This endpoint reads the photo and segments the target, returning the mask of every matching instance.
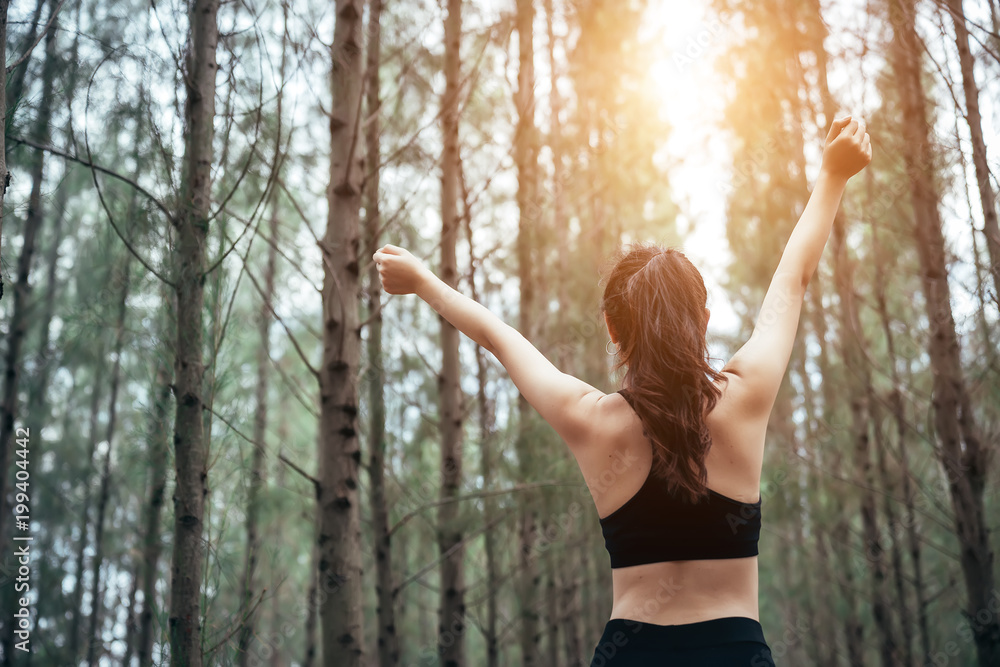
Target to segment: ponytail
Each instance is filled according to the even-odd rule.
[[[704,418],[721,397],[721,391],[713,382],[726,377],[709,365],[704,330],[704,311],[707,301],[707,292],[701,274],[681,252],[671,248],[663,249],[652,244],[634,244],[618,258],[605,287],[602,308],[619,342],[614,371],[626,368],[621,384],[643,425],[644,433],[653,445],[653,474],[665,480],[674,492],[693,503],[707,495],[707,470],[705,461],[711,440]]]

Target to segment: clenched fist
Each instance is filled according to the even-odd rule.
[[[376,263],[383,289],[390,294],[408,294],[416,292],[420,284],[427,276],[429,272],[422,262],[405,249],[397,246],[386,244],[373,254],[373,259]]]
[[[850,115],[834,121],[825,142],[821,168],[832,175],[847,179],[861,171],[872,161],[872,150],[869,136],[866,131],[866,126],[864,120],[853,120]]]

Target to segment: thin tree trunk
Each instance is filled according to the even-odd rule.
[[[66,216],[66,207],[70,194],[70,187],[59,187],[56,192],[52,208],[54,214],[52,240],[46,257],[47,275],[45,294],[41,301],[43,309],[38,355],[39,361],[38,380],[30,386],[28,402],[32,423],[45,423],[48,418],[48,408],[46,394],[53,365],[51,345],[51,326],[56,300],[56,272],[58,264],[59,250],[64,234],[63,223]],[[64,131],[67,151],[72,149],[72,108],[80,67],[78,58],[80,34],[79,26],[82,9],[77,7],[77,28],[68,57],[69,69],[65,85],[66,96],[65,109],[69,112]],[[39,0],[35,21],[37,23],[39,11],[45,0]],[[69,173],[71,166],[66,162],[65,174]],[[11,85],[11,90],[19,90],[14,81]],[[20,71],[22,80],[27,64]],[[34,42],[35,35],[32,35],[29,44]]]
[[[358,305],[359,274],[359,221],[361,168],[358,163],[359,117],[363,77],[362,8],[361,0],[337,0],[331,82],[333,104],[330,115],[330,163],[327,228],[322,245],[324,271],[323,294],[323,359],[319,374],[321,401],[318,507],[318,524],[320,612],[323,664],[329,667],[358,667],[363,663],[364,645],[360,514],[358,484],[360,451],[357,433],[358,387],[360,348]]]
[[[477,397],[480,450],[480,473],[482,477],[484,490],[489,491],[494,488],[494,468],[493,435],[495,424],[494,410],[495,406],[486,395],[487,370],[483,349],[477,345],[475,351],[477,374]],[[500,586],[500,576],[497,555],[496,531],[491,528],[483,533],[488,596],[485,626],[482,630],[486,645],[487,667],[498,667],[500,655],[498,631],[498,603],[497,596]],[[470,250],[469,277],[472,299],[479,301],[476,284],[476,264],[467,195],[465,211],[466,231]],[[495,498],[485,497],[483,501],[483,524],[493,526],[497,510]],[[467,194],[463,186],[463,195]]]
[[[879,238],[879,223],[871,224],[871,229],[875,276],[875,299],[882,330],[886,343],[888,360],[893,387],[889,397],[890,408],[896,425],[897,443],[899,451],[900,473],[902,481],[907,542],[913,568],[913,586],[917,604],[917,622],[920,635],[921,650],[924,657],[931,655],[928,603],[923,577],[922,554],[917,523],[915,493],[909,461],[909,432],[902,397],[895,345],[886,298],[886,285],[885,268],[889,263],[889,258],[883,253]]]
[[[246,538],[246,549],[244,563],[241,616],[242,620],[238,646],[238,662],[241,667],[249,665],[250,645],[255,633],[257,615],[254,611],[254,600],[257,595],[257,582],[258,552],[260,548],[258,526],[262,489],[265,483],[265,447],[268,412],[268,393],[269,385],[271,305],[274,294],[279,220],[277,199],[276,195],[272,194],[269,235],[271,239],[268,249],[262,301],[258,314],[258,332],[260,339],[257,358],[257,382],[255,399],[256,409],[254,416],[253,449],[245,522]]]
[[[98,363],[92,388],[88,434],[89,448],[80,522],[80,538],[75,556],[74,583],[70,608],[72,615],[67,643],[69,660],[75,663],[79,658],[80,622],[82,616],[83,576],[88,533],[90,506],[93,498],[91,491],[91,472],[96,451],[99,407],[104,376],[105,365]],[[105,353],[103,341],[97,341],[98,353],[102,359]]]
[[[37,237],[44,222],[41,193],[44,176],[44,153],[40,150],[34,151],[30,151],[31,186],[25,220],[22,245],[17,264],[17,281],[14,286],[14,301],[8,326],[3,397],[0,407],[0,538],[6,539],[6,523],[11,512],[7,500],[11,445],[14,431],[14,423],[18,413],[18,386],[20,381],[22,348],[28,323],[31,287],[28,282]],[[42,88],[37,115],[31,131],[33,141],[47,146],[50,141],[50,121],[52,109],[52,93],[56,64],[55,31],[49,31],[45,39],[45,58],[42,74]],[[5,140],[0,138],[0,186],[0,226],[2,228],[4,198],[7,177]],[[0,38],[6,39],[6,27],[8,2],[4,0],[0,2]],[[6,656],[11,655],[7,650],[13,647],[13,635],[10,633],[11,646],[7,647],[8,633],[4,632],[3,642]],[[0,88],[6,85],[6,68],[0,67],[4,71],[0,76]],[[0,108],[5,109],[5,94],[0,90]],[[5,55],[5,43],[0,49],[0,57]],[[6,622],[4,626],[12,632],[13,626]]]
[[[203,319],[205,255],[210,208],[216,87],[218,31],[218,0],[195,0],[190,12],[190,43],[185,81],[185,139],[182,183],[175,223],[177,227],[174,280],[177,297],[175,376],[176,414],[174,428],[176,487],[174,498],[174,541],[172,559],[169,628],[172,664],[185,667],[200,667],[202,663],[201,647],[200,600],[205,501],[208,491],[208,479],[203,413],[202,383],[204,374],[202,323]]]
[[[142,610],[139,616],[137,650],[139,667],[148,667],[152,666],[153,630],[153,615],[156,604],[156,584],[158,567],[163,545],[160,533],[161,516],[165,498],[169,460],[169,444],[167,438],[171,395],[170,390],[171,378],[168,371],[172,365],[169,356],[170,350],[163,349],[158,357],[153,390],[154,402],[149,434],[149,498],[146,511],[143,543],[142,598]],[[171,315],[174,309],[172,304],[168,307]],[[164,321],[172,320],[172,316]]]
[[[395,593],[392,551],[389,530],[389,516],[385,482],[385,404],[384,397],[385,371],[382,350],[381,290],[377,266],[369,260],[367,308],[370,320],[367,341],[370,462],[370,498],[375,555],[379,666],[393,667],[399,663],[400,651],[395,608]],[[364,187],[365,207],[365,259],[370,258],[379,247],[380,207],[380,120],[381,108],[379,70],[380,65],[382,0],[370,0],[367,32],[366,95],[366,128],[365,133],[367,177]]]
[[[319,609],[318,595],[319,573],[318,567],[319,563],[319,547],[316,540],[314,540],[310,561],[310,574],[307,595],[307,615],[305,621],[305,631],[306,639],[303,660],[303,667],[312,667],[317,658],[317,639],[316,634]]]
[[[939,197],[931,170],[934,164],[921,74],[919,38],[915,28],[915,0],[889,0],[889,15],[894,38],[890,43],[890,56],[900,95],[903,125],[902,152],[908,178],[915,225],[914,234],[921,267],[920,273],[930,330],[928,345],[933,382],[933,408],[935,431],[940,444],[939,456],[946,473],[954,514],[956,534],[961,545],[960,556],[967,597],[965,611],[977,650],[979,665],[983,667],[1000,665],[1000,616],[990,612],[991,594],[995,587],[993,550],[990,544],[983,497],[987,472],[987,451],[983,446],[962,371],[960,346],[951,309],[946,253],[939,209]]]
[[[7,521],[12,509],[7,501],[10,458],[13,441],[15,420],[19,411],[18,389],[22,364],[22,350],[32,305],[29,277],[37,237],[44,222],[41,193],[44,176],[44,153],[40,150],[31,153],[31,187],[25,221],[22,246],[17,265],[17,281],[14,286],[14,302],[8,329],[3,396],[0,406],[0,540],[9,543]],[[45,56],[42,74],[42,88],[38,111],[32,130],[32,139],[41,144],[49,144],[53,82],[56,64],[55,31],[50,31],[45,38]],[[13,664],[15,638],[14,623],[9,622],[14,612],[16,596],[12,586],[5,586],[0,597],[0,607],[7,616],[0,637],[6,664]],[[5,1],[0,7],[0,38],[5,39],[7,6]],[[4,142],[0,139],[0,178],[7,174]],[[5,60],[0,60],[0,68],[6,72]],[[0,79],[0,86],[5,85],[6,73]],[[0,193],[0,210],[4,204],[4,197]],[[5,99],[0,92],[0,103],[6,104]],[[7,189],[5,182],[0,185],[1,190]],[[4,48],[0,48],[0,57],[5,54]]]
[[[517,251],[520,298],[519,331],[532,341],[535,328],[534,228],[538,221],[537,186],[537,160],[534,119],[534,49],[533,34],[534,0],[516,0],[516,25],[519,48],[518,84],[515,98],[518,120],[514,141],[514,150],[518,179],[517,201],[519,212]],[[541,660],[541,638],[538,597],[540,580],[535,543],[537,539],[537,514],[534,508],[536,494],[524,493],[519,495],[519,569],[517,581],[521,623],[519,638],[522,652],[522,665],[533,667]],[[533,450],[530,434],[534,412],[523,395],[518,394],[518,424],[515,444],[521,482],[528,482],[534,469]]]
[[[278,520],[274,527],[274,541],[277,546],[271,561],[270,573],[271,581],[276,582],[280,579],[279,570],[285,561],[280,549],[284,541],[284,522]],[[275,586],[271,598],[270,615],[271,636],[279,636],[282,625],[282,608],[283,596],[279,595],[279,587]],[[288,442],[289,430],[289,421],[284,415],[288,414],[288,400],[289,392],[282,392],[278,404],[278,443]],[[279,667],[290,662],[287,656],[287,652],[283,653],[276,650],[271,653],[270,667]],[[285,465],[279,462],[274,472],[276,489],[285,489]],[[287,3],[283,7],[287,13]]]
[[[860,485],[861,516],[864,538],[864,555],[872,580],[872,612],[879,639],[880,653],[883,665],[891,667],[900,663],[899,649],[893,627],[887,591],[886,568],[879,534],[877,510],[873,491],[875,479],[872,469],[869,427],[871,418],[868,390],[871,382],[870,373],[862,351],[865,346],[853,290],[853,263],[849,260],[846,242],[846,221],[839,211],[835,217],[833,233],[834,276],[839,302],[840,336],[848,386],[855,476]]]
[[[854,572],[848,550],[850,546],[850,533],[847,519],[842,513],[838,513],[829,534],[823,530],[817,531],[817,543],[820,550],[833,556],[832,572],[840,572],[841,576],[837,579],[845,604],[845,611],[840,618],[842,623],[849,665],[864,665],[864,629],[859,618]],[[812,308],[813,324],[819,344],[818,364],[821,377],[830,378],[832,374],[827,345],[827,324],[821,304],[822,289],[817,284],[815,293],[817,300],[816,307]],[[832,382],[825,382],[821,384],[823,405],[821,412],[823,423],[830,424],[834,414],[834,407],[839,400],[833,391]],[[831,449],[829,465],[833,476],[838,479],[843,476],[843,463],[841,453],[835,444]],[[835,501],[839,507],[845,501],[841,493],[833,489]],[[818,275],[813,278],[811,285],[821,279]]]
[[[962,76],[966,109],[965,118],[969,127],[972,146],[972,154],[980,197],[984,222],[984,228],[990,260],[996,303],[1000,308],[1000,226],[998,222],[996,203],[996,195],[990,181],[990,171],[982,127],[982,121],[979,106],[979,91],[974,74],[974,59],[969,48],[969,38],[962,0],[947,0],[947,6],[956,31],[956,42]]]
[[[35,638],[40,623],[45,622],[49,604],[58,599],[58,607],[62,607],[65,597],[49,594],[44,582],[53,582],[57,590],[62,587],[62,578],[66,573],[65,564],[69,559],[62,559],[52,564],[48,559],[41,558],[38,564],[38,581],[42,584],[35,609],[31,636]],[[68,398],[65,404],[58,430],[59,434],[64,435],[70,431],[73,418],[72,401]],[[38,553],[51,553],[53,542],[61,537],[53,531],[45,531],[39,538]],[[71,397],[77,394],[77,368],[68,368],[70,379],[67,397]],[[50,663],[53,659],[66,659],[65,655],[58,651],[45,652]],[[27,667],[31,667],[35,659],[36,651],[29,651],[23,664]],[[63,613],[65,609],[60,609],[59,613]]]
[[[167,438],[172,384],[170,370],[173,366],[173,351],[169,336],[170,324],[174,321],[176,309],[173,291],[165,285],[161,285],[161,302],[159,326],[159,352],[156,356],[150,395],[152,399],[152,411],[148,426],[148,500],[145,510],[145,523],[142,545],[141,581],[138,585],[142,595],[142,604],[135,632],[139,667],[150,667],[152,663],[153,631],[153,613],[156,606],[156,592],[155,587],[163,544],[160,533],[161,515],[165,499],[170,450]]]
[[[890,540],[890,560],[896,601],[895,606],[899,614],[902,637],[900,663],[904,667],[913,667],[913,624],[910,607],[907,600],[902,554],[897,536],[899,526],[894,505],[896,481],[889,473],[886,457],[887,442],[881,426],[882,418],[874,394],[874,389],[868,384],[868,396],[875,438],[876,459],[880,483],[883,490],[883,511],[886,517],[885,524],[888,528],[884,536]]]
[[[457,289],[458,279],[456,248],[460,225],[458,202],[460,181],[459,126],[459,102],[461,66],[460,48],[462,24],[461,0],[448,0],[445,22],[445,57],[444,61],[445,89],[441,102],[442,138],[441,216],[442,220],[441,245],[441,279],[450,286]],[[462,667],[466,664],[465,649],[465,597],[463,532],[459,520],[459,502],[445,502],[438,507],[438,548],[441,559],[438,631],[438,652],[443,667]],[[441,480],[441,501],[447,501],[459,495],[462,478],[463,401],[460,383],[459,331],[441,317],[442,368],[440,376]]]
[[[5,517],[6,513],[5,500],[8,463],[9,435],[5,436],[8,416],[5,410],[0,416],[0,516]],[[6,147],[5,132],[1,132],[0,137],[0,254],[2,254],[2,246],[5,196],[10,179],[6,161]],[[0,0],[0,63],[6,63],[6,54],[8,11],[11,0]],[[5,129],[7,125],[7,99],[6,95],[7,81],[6,67],[0,67],[0,122]],[[4,291],[2,272],[0,272],[0,299],[2,299]],[[4,534],[3,518],[0,518],[0,539],[4,539]]]
[[[817,273],[809,284],[808,293],[810,300],[808,315],[816,338],[820,343],[816,361],[822,377],[829,378],[830,366],[826,342],[827,321],[823,306],[824,285],[821,274]],[[828,453],[821,443],[838,448],[839,443],[830,441],[828,427],[830,423],[832,406],[828,401],[832,400],[832,392],[824,382],[817,418],[818,424],[826,427],[814,429],[816,465],[809,467],[808,482],[811,488],[820,489],[819,472],[827,465]],[[827,605],[820,605],[823,620],[814,627],[821,628],[824,635],[816,637],[821,651],[818,664],[833,667],[838,664],[836,646],[841,643],[837,636],[836,627],[837,618]],[[815,548],[820,581],[836,581],[833,575],[829,547],[824,545],[823,536],[826,529],[824,525],[815,530]],[[811,510],[815,525],[824,522],[823,505],[820,500]]]
[[[557,667],[561,664],[559,648],[560,644],[559,637],[559,602],[558,591],[560,586],[557,575],[558,569],[555,551],[551,542],[545,555],[546,573],[546,603],[545,607],[548,617],[545,624],[546,628],[546,646],[548,667]],[[550,516],[556,516],[555,512]]]
[[[814,465],[803,465],[794,475],[793,482],[797,496],[797,511],[793,511],[794,535],[797,550],[800,559],[796,567],[802,573],[801,584],[804,595],[803,603],[805,620],[808,628],[817,628],[824,627],[817,621],[818,615],[813,598],[819,591],[809,584],[814,580],[825,581],[825,573],[816,566],[814,553],[810,553],[807,535],[815,531],[810,529],[810,523],[815,521],[815,507],[811,501],[810,492],[816,490],[813,474]],[[793,355],[797,362],[796,369],[804,388],[804,401],[807,414],[805,421],[805,441],[814,447],[818,440],[815,433],[814,420],[815,401],[809,378],[807,366],[808,355],[806,350],[804,334],[796,337]],[[820,645],[821,638],[819,632],[811,632],[803,639],[811,664],[822,664]],[[803,308],[810,308],[812,303],[806,303]]]
[[[126,646],[124,656],[121,664],[125,666],[131,667],[135,649],[135,643],[137,628],[135,613],[142,563],[138,558],[132,563],[133,567],[131,574],[132,583],[129,590],[129,595],[125,611],[126,617],[126,635],[125,642]]]
[[[582,610],[580,599],[581,570],[579,552],[580,537],[576,533],[574,523],[567,533],[566,543],[570,546],[566,556],[566,564],[565,571],[562,576],[562,587],[560,591],[561,625],[568,665],[578,665],[580,661],[584,659],[584,643],[581,636],[581,616]]]
[[[46,397],[55,352],[51,347],[51,324],[54,313],[56,294],[56,273],[59,255],[59,249],[63,236],[63,223],[65,216],[65,207],[68,200],[68,188],[61,187],[57,189],[53,208],[52,237],[46,256],[47,275],[45,293],[41,300],[42,314],[37,356],[38,360],[37,376],[29,388],[28,410],[33,416],[32,423],[46,423],[48,416]]]
[[[94,667],[99,656],[97,646],[101,645],[100,632],[100,624],[104,593],[101,588],[100,571],[103,560],[103,540],[106,512],[111,490],[111,474],[110,465],[117,414],[117,400],[121,371],[121,357],[124,345],[126,309],[130,285],[130,276],[132,255],[127,255],[121,275],[112,278],[121,280],[121,296],[116,327],[115,358],[112,370],[109,403],[109,413],[105,437],[107,448],[104,454],[104,458],[95,526],[95,551],[92,563],[92,600],[88,638],[87,662],[90,667]]]
[[[566,177],[563,162],[563,150],[562,127],[560,117],[562,106],[561,97],[558,90],[558,68],[555,56],[556,37],[554,30],[554,13],[553,0],[545,0],[544,8],[546,16],[547,39],[550,80],[550,124],[548,144],[552,154],[553,167],[552,182],[552,223],[557,246],[558,258],[558,274],[556,282],[559,306],[557,313],[557,325],[559,332],[557,339],[559,351],[558,359],[560,368],[563,372],[572,373],[573,348],[571,342],[565,337],[569,324],[569,259],[570,253],[568,220],[564,210],[565,206],[563,188]]]
[[[6,113],[8,117],[17,105],[21,98],[26,73],[31,63],[30,54],[20,66],[11,71],[7,80],[7,91],[5,103]],[[38,37],[37,31],[42,24],[41,15],[47,0],[37,0],[35,10],[30,22],[30,28],[23,41],[29,48],[33,45]],[[51,3],[49,8],[54,9],[57,3]],[[15,54],[12,59],[21,57]]]

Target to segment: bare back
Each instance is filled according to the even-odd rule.
[[[662,625],[689,623],[730,616],[742,616],[759,620],[757,557],[664,562],[613,569],[613,618],[630,619]],[[605,517],[620,507],[640,489],[652,465],[652,445],[643,433],[639,418],[621,395],[608,394],[599,401],[591,445],[576,449],[577,461],[590,490],[599,516]],[[745,394],[749,389],[739,376],[726,374],[730,382],[719,382],[722,396],[705,420],[713,441],[706,459],[709,488],[734,500],[751,503],[758,501],[764,440],[767,421],[745,409]]]

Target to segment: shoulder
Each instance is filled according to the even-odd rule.
[[[582,398],[580,408],[586,416],[587,427],[581,430],[579,439],[574,443],[568,443],[579,459],[581,455],[590,458],[606,450],[613,450],[621,445],[632,428],[638,424],[638,418],[623,395],[619,392],[607,393],[596,391]]]
[[[725,450],[729,458],[739,465],[756,465],[762,462],[764,437],[766,432],[768,414],[762,414],[755,404],[757,388],[739,373],[725,370],[721,373],[724,377],[716,382],[722,393],[714,408],[705,416],[706,424],[712,436],[713,446]]]

